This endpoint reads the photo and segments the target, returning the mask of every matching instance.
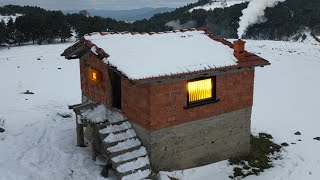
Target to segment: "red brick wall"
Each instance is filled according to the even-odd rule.
[[[134,85],[122,76],[121,89],[122,87],[122,107],[121,111],[130,119],[140,125],[149,130],[156,130],[168,127],[225,113],[253,106],[253,100],[254,76],[254,70],[248,70],[239,72],[223,74],[216,77],[217,84],[216,91],[217,96],[221,101],[219,102],[195,107],[188,109],[183,109],[187,104],[187,93],[186,88],[187,82],[186,80],[161,84],[157,85],[149,85],[145,84],[139,85]],[[108,73],[108,66],[98,59],[92,53],[86,60],[82,60],[80,64],[82,94],[95,101],[111,107],[111,102],[109,96],[109,91],[110,83]],[[102,72],[102,81],[98,85],[90,82],[88,68],[86,64]]]
[[[80,61],[80,65],[81,83],[82,94],[86,96],[92,100],[103,104],[110,108],[111,104],[109,96],[109,85],[110,81],[109,80],[108,70],[108,66],[99,59],[93,54],[91,53],[88,58],[85,59]],[[101,73],[101,82],[98,84],[92,83],[90,80],[89,72],[89,68],[86,64],[92,66],[90,67],[100,71]]]
[[[163,128],[209,117],[253,106],[253,100],[254,76],[254,70],[245,71],[234,73],[230,73],[222,75],[218,75],[216,78],[217,82],[216,92],[218,98],[222,101],[214,103],[187,109],[182,108],[187,105],[187,96],[186,87],[187,81],[172,82],[158,85],[154,85],[150,87],[150,100],[151,104],[150,109],[150,114],[151,124],[147,128],[150,130],[155,130]]]
[[[142,126],[146,128],[149,128],[150,124],[150,92],[150,85],[142,84],[144,85],[133,85],[126,79],[122,77],[121,88],[122,88],[121,92],[122,98],[122,111],[127,118],[134,121]]]

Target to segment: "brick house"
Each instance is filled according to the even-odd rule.
[[[250,135],[251,113],[253,102],[255,67],[262,67],[271,64],[266,60],[245,50],[245,42],[241,40],[231,42],[217,37],[205,28],[194,29],[156,33],[96,33],[88,34],[74,45],[70,47],[62,54],[67,59],[80,59],[80,68],[83,103],[72,107],[81,119],[81,112],[94,104],[103,105],[106,109],[122,114],[130,124],[128,128],[122,128],[120,133],[132,129],[139,140],[146,149],[151,166],[155,171],[184,169],[204,165],[226,159],[248,154],[250,150]],[[78,136],[82,135],[82,121],[77,120]],[[111,124],[106,117],[106,122],[95,122],[95,124],[103,124],[97,130]],[[120,176],[124,177],[131,173],[125,173]],[[100,138],[99,143],[106,142]],[[125,141],[122,139],[115,144]],[[132,170],[131,174],[138,170]],[[92,103],[88,106],[86,102]],[[139,170],[141,172],[147,168]],[[117,126],[122,125],[118,122]],[[131,151],[123,151],[127,153]]]

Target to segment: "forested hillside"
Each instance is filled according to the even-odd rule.
[[[19,44],[26,42],[32,41],[40,44],[44,42],[50,43],[55,39],[59,38],[62,42],[71,37],[71,29],[74,29],[78,37],[90,32],[99,31],[130,31],[143,32],[172,30],[173,26],[169,26],[168,22],[178,24],[178,27],[201,27],[205,26],[209,27],[212,32],[222,37],[229,38],[237,38],[237,32],[239,18],[242,14],[241,11],[247,7],[248,2],[239,4],[223,9],[219,8],[208,11],[201,9],[190,11],[192,8],[210,3],[210,0],[200,0],[200,1],[178,8],[174,11],[170,12],[157,14],[148,20],[141,20],[130,23],[119,21],[109,18],[104,18],[96,16],[92,17],[81,13],[64,15],[61,11],[50,11],[37,7],[32,7],[28,6],[24,7],[9,5],[0,8],[0,15],[24,14],[24,16],[18,17],[15,22],[11,20],[8,23],[0,22],[0,43]],[[273,39],[278,40],[283,39],[287,39],[301,32],[306,28],[311,29],[315,35],[320,33],[320,0],[288,0],[272,8],[267,8],[265,17],[268,20],[263,23],[252,26],[248,30],[244,38],[261,39]]]
[[[34,43],[42,44],[43,42],[50,43],[59,38],[63,42],[72,36],[71,31],[71,27],[67,20],[65,15],[60,11],[47,11],[44,9],[37,7],[30,7],[28,6],[24,7],[9,5],[8,6],[0,7],[0,15],[7,15],[22,14],[23,16],[18,16],[14,22],[12,18],[6,23],[3,21],[0,22],[0,43],[15,44],[21,45],[26,42],[32,41]]]

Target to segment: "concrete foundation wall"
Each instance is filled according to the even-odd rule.
[[[133,126],[137,134],[143,143],[148,149],[152,166],[156,171],[167,170],[173,170],[184,169],[204,165],[234,157],[245,155],[250,152],[250,134],[251,112],[251,107],[239,110],[212,117],[175,126],[155,131],[149,131],[137,124],[133,123]]]

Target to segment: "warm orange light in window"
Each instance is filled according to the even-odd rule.
[[[98,83],[101,81],[101,73],[97,70],[90,68],[89,70],[89,74],[91,82]]]
[[[210,78],[208,79],[207,79],[196,81],[188,82],[188,86],[189,102],[194,102],[207,99],[212,98],[212,88],[213,90],[212,83],[212,79]]]
[[[92,78],[93,80],[97,80],[97,75],[94,71],[92,74]]]

